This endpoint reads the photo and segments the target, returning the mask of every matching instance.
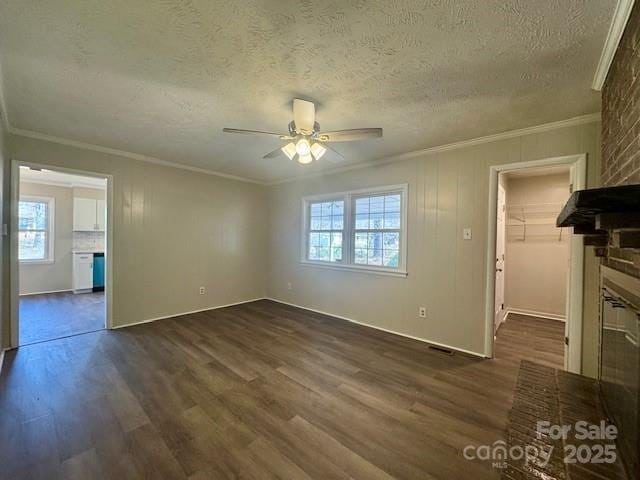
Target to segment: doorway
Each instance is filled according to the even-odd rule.
[[[570,195],[570,168],[566,166],[552,166],[508,171],[499,174],[497,211],[496,254],[496,357],[530,360],[547,366],[564,369],[564,345],[569,264],[569,239],[566,229],[556,227],[555,221]]]
[[[585,188],[586,157],[581,155],[490,167],[490,219],[487,258],[487,336],[485,346],[486,356],[529,360],[578,373],[581,367],[583,245],[581,237],[572,235],[571,229],[558,229],[554,222],[573,190]]]
[[[12,174],[12,225],[14,233],[11,237],[11,268],[12,346],[22,346],[101,330],[109,326],[110,274],[110,198],[111,186],[110,177],[93,173],[14,161]]]

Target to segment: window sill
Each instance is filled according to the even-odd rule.
[[[38,265],[53,264],[55,260],[49,259],[47,260],[20,260],[19,263],[21,265]]]
[[[402,277],[407,277],[408,273],[402,270],[382,268],[378,268],[369,266],[363,266],[329,263],[304,260],[299,261],[303,266],[318,267],[331,270],[337,270],[348,271],[385,276]]]

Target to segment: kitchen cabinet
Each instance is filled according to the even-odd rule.
[[[93,287],[93,254],[89,253],[73,253],[72,284],[74,294],[75,293],[80,293],[92,291]]]
[[[95,199],[79,197],[74,197],[73,226],[73,231],[104,231],[106,214],[105,201]]]
[[[96,223],[98,231],[105,231],[106,215],[106,209],[104,200],[97,200],[96,205]]]

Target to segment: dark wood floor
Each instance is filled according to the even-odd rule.
[[[95,331],[105,328],[105,297],[104,292],[74,294],[70,292],[55,293],[21,296],[19,302],[20,329],[19,334],[19,344],[24,345],[36,342],[61,338],[66,336]]]
[[[464,460],[461,449],[470,444],[489,444],[503,436],[518,368],[516,351],[531,340],[514,335],[511,346],[499,345],[503,358],[485,360],[457,354],[452,356],[428,349],[426,344],[269,301],[258,302],[170,319],[114,331],[102,331],[23,347],[7,354],[0,381],[0,479],[46,478],[113,479],[329,478],[344,479],[406,478],[475,479],[499,477],[499,472],[486,463]]]
[[[519,364],[520,360],[528,360],[540,364],[558,369],[564,369],[564,349],[565,323],[561,321],[515,314],[509,314],[506,321],[501,324],[496,335],[495,350],[495,357]]]

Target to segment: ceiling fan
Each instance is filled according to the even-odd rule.
[[[315,104],[311,102],[299,99],[293,99],[293,119],[288,126],[289,134],[282,134],[269,132],[228,128],[223,128],[223,132],[276,137],[289,143],[267,154],[262,158],[273,158],[283,154],[291,160],[296,160],[301,164],[308,164],[315,160],[319,160],[329,149],[340,160],[344,158],[340,153],[327,146],[326,143],[355,141],[382,137],[382,128],[366,128],[321,132],[320,126],[315,120]]]

